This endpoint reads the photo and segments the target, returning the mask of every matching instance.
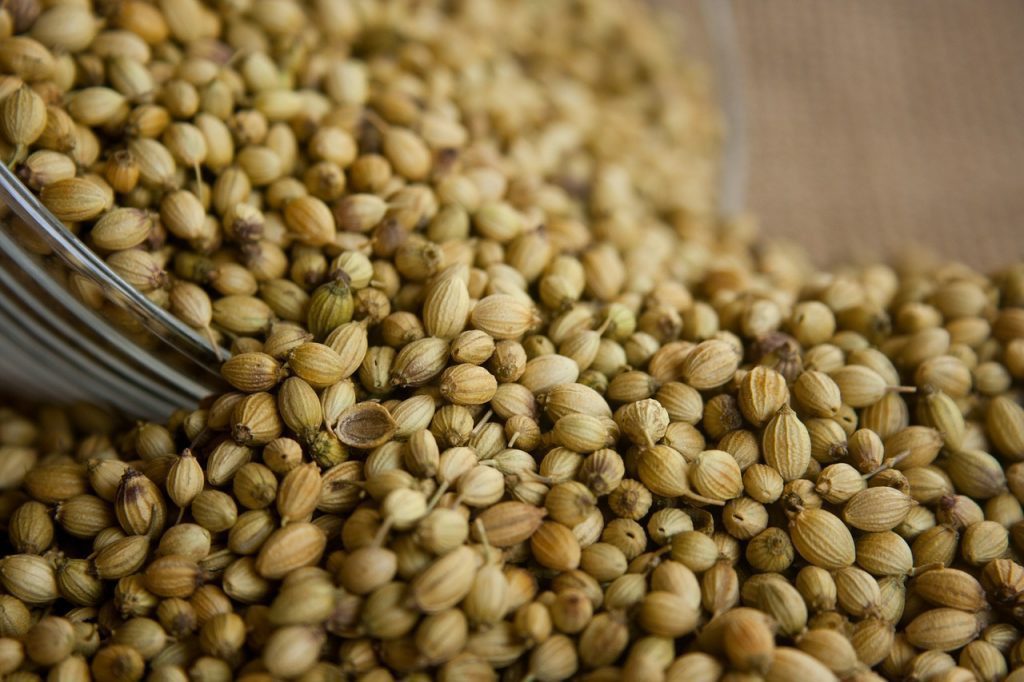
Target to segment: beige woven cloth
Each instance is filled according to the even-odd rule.
[[[913,242],[987,270],[1024,257],[1024,1],[1010,0],[731,0],[738,34],[748,118],[750,172],[746,204],[760,217],[765,234],[802,241],[820,263],[893,256]]]

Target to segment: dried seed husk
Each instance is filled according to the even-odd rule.
[[[665,445],[656,445],[641,451],[637,464],[637,474],[641,481],[654,493],[667,497],[677,497],[690,494],[689,475],[689,465],[681,453]]]
[[[94,537],[102,530],[116,523],[116,518],[110,505],[107,501],[92,495],[78,495],[58,504],[54,517],[58,524],[68,533],[74,537],[85,539],[90,539]]]
[[[707,654],[699,652],[691,652],[682,655],[675,659],[665,672],[669,679],[685,679],[697,682],[708,682],[719,679],[725,671],[722,662]]]
[[[791,542],[785,531],[779,528],[771,527],[763,530],[751,538],[745,550],[745,558],[756,570],[777,572],[786,570],[792,563],[794,556],[794,550]]]
[[[480,569],[474,579],[473,584],[462,605],[462,609],[471,622],[477,625],[490,626],[497,624],[504,618],[508,609],[508,582],[501,567],[495,564],[487,564]]]
[[[342,412],[334,426],[334,431],[341,442],[348,446],[363,449],[372,449],[390,440],[396,431],[396,424],[390,413],[378,403],[370,402],[363,402],[349,407]]]
[[[104,584],[95,574],[89,561],[84,559],[69,559],[57,565],[56,573],[57,587],[62,598],[77,606],[96,606],[100,604],[104,595]]]
[[[762,426],[766,423],[785,405],[789,403],[789,390],[783,376],[774,370],[760,365],[753,368],[745,374],[740,384],[738,395],[738,401],[741,411],[746,419],[756,426]],[[794,388],[800,385],[799,379]]]
[[[286,473],[279,486],[276,497],[276,508],[284,523],[306,520],[318,506],[322,485],[322,481],[320,471],[316,464],[311,462],[297,466]]]
[[[255,352],[238,354],[228,359],[221,367],[221,374],[231,385],[241,391],[249,393],[271,390],[280,380],[282,376],[282,368],[275,358],[265,353]]]
[[[532,308],[513,296],[505,294],[495,294],[481,299],[472,309],[470,316],[470,322],[474,327],[487,333],[492,337],[499,340],[520,338],[536,324],[537,320],[536,313]]]
[[[276,402],[273,396],[264,392],[260,392],[247,395],[239,401],[232,411],[231,422],[231,436],[239,445],[254,446],[264,445],[280,436],[283,427],[276,406]]]
[[[837,416],[842,404],[842,400],[839,388],[833,379],[823,372],[810,370],[802,373],[794,385],[793,390],[795,399],[802,410],[814,417],[831,418]]]
[[[859,472],[850,465],[843,463],[837,463],[825,467],[818,476],[815,485],[815,491],[826,501],[833,504],[843,504],[856,494],[867,487],[867,483]]]
[[[723,635],[725,652],[733,666],[741,670],[762,673],[766,672],[771,665],[775,644],[774,628],[764,619],[749,612],[743,612],[737,616],[729,619],[725,625]]]
[[[253,451],[248,447],[229,440],[223,440],[208,454],[205,471],[208,482],[215,486],[222,486],[230,482],[240,468],[250,461]]]
[[[495,469],[484,465],[480,465],[472,468],[459,478],[457,485],[457,500],[471,507],[484,508],[499,501],[503,496],[505,488],[505,480],[503,475]]]
[[[978,679],[999,679],[1005,677],[1007,672],[1007,663],[1004,656],[994,645],[982,640],[975,640],[967,645],[960,654],[959,659],[960,666],[970,672]]]
[[[254,335],[262,333],[271,326],[274,316],[272,309],[263,301],[252,296],[242,295],[226,295],[214,301],[212,305],[212,322],[218,327],[237,335]]]
[[[389,410],[396,424],[394,438],[403,440],[407,439],[413,434],[427,429],[435,413],[436,409],[434,397],[424,394],[415,396],[403,401]]]
[[[75,643],[75,633],[71,622],[64,618],[53,616],[44,616],[29,630],[24,639],[25,653],[32,662],[45,667],[51,667],[61,662],[72,653]]]
[[[648,398],[644,398],[623,406],[615,414],[615,420],[624,434],[635,444],[650,446],[659,441],[666,435],[670,423],[667,411],[655,400]]]
[[[465,282],[457,277],[444,277],[431,284],[427,289],[423,304],[422,313],[423,326],[427,333],[438,338],[449,339],[456,337],[465,327],[470,314],[471,306],[469,292]],[[476,328],[490,335],[488,330],[475,323]]]
[[[851,464],[864,474],[870,473],[878,469],[882,464],[885,452],[882,440],[876,432],[867,428],[860,428],[849,437],[848,450]]]
[[[290,352],[288,359],[288,365],[295,375],[305,380],[311,386],[316,389],[326,388],[344,379],[347,365],[342,357],[328,345],[312,342],[308,342],[300,345]]]
[[[458,334],[451,343],[450,353],[453,360],[460,363],[483,364],[493,355],[495,348],[495,341],[484,332],[479,330],[468,330]]]
[[[951,454],[946,460],[946,472],[958,491],[975,499],[984,500],[994,497],[1006,489],[1006,477],[999,461],[988,453],[978,450],[964,450]]]
[[[675,536],[681,533],[693,530],[693,521],[689,514],[681,509],[667,507],[654,512],[648,521],[647,532],[652,540],[660,545],[668,544]],[[622,524],[624,532],[623,542],[628,542],[635,550],[622,550],[628,554],[632,553],[631,559],[640,553],[647,545],[640,546],[643,541],[642,529],[634,522],[622,518],[616,524]],[[609,522],[609,526],[614,529],[619,525],[610,525],[617,522]]]
[[[13,638],[20,637],[28,631],[32,624],[33,620],[26,603],[16,596],[9,594],[0,595],[0,636],[7,638]]]
[[[624,552],[615,545],[605,542],[596,542],[585,547],[581,554],[581,569],[593,576],[601,582],[605,583],[613,580],[625,573],[628,567],[628,560]]]
[[[783,579],[770,579],[757,586],[754,590],[754,598],[751,602],[773,617],[778,624],[779,631],[785,635],[794,636],[805,629],[807,621],[807,610],[806,605],[801,596],[795,587]],[[744,586],[744,595],[750,585],[749,581]],[[775,574],[762,574],[767,577]]]
[[[463,599],[471,590],[478,565],[478,556],[467,546],[463,546],[438,559],[413,579],[409,586],[410,596],[417,607],[426,613],[436,613],[452,607]]]
[[[171,527],[161,536],[160,541],[155,553],[156,556],[179,555],[197,562],[209,555],[211,546],[211,534],[207,529],[192,523],[180,523]]]
[[[839,606],[847,613],[854,617],[863,617],[877,612],[881,605],[881,595],[878,583],[868,572],[856,567],[847,567],[836,571],[835,578]]]
[[[43,462],[26,472],[22,485],[32,498],[45,503],[57,503],[88,492],[88,482],[86,476],[86,470],[81,464],[65,459],[59,459],[53,461]]]
[[[585,414],[577,413],[563,416],[554,423],[553,435],[562,446],[580,453],[589,453],[604,447],[607,445],[608,434],[603,422],[598,418]]]
[[[478,518],[482,524],[481,528],[489,544],[496,547],[509,547],[529,539],[540,526],[547,512],[544,508],[540,508],[520,502],[510,501],[497,504],[482,511]],[[480,532],[474,526],[474,537],[481,541]]]
[[[713,339],[699,344],[687,355],[680,367],[681,375],[684,382],[698,390],[707,390],[723,385],[731,379],[738,368],[740,358],[731,345],[721,340]]]
[[[907,626],[906,633],[907,639],[911,644],[920,648],[932,650],[951,651],[961,648],[975,638],[980,630],[979,620],[975,614],[948,608],[937,608],[925,612],[918,616]]]
[[[542,565],[553,570],[566,571],[578,568],[581,556],[581,549],[578,541],[570,529],[559,523],[552,521],[544,521],[537,528],[530,537],[530,545],[534,558]]]
[[[998,452],[1012,461],[1019,461],[1024,458],[1024,409],[1007,396],[998,396],[990,402],[985,413],[985,423],[987,432],[990,436]]]
[[[529,667],[530,675],[541,682],[554,682],[568,678],[575,674],[578,668],[578,656],[573,640],[564,635],[557,634],[550,637],[533,649],[529,659]]]
[[[44,504],[33,501],[28,501],[18,507],[11,516],[8,522],[8,533],[10,541],[18,553],[33,554],[41,554],[49,548],[54,538],[54,527]]]
[[[598,392],[587,386],[577,383],[566,383],[553,388],[543,396],[543,404],[545,412],[552,420],[557,422],[561,418],[570,414],[585,414],[595,417],[612,417],[612,411],[607,402]]]
[[[463,544],[469,535],[469,525],[467,519],[460,513],[446,508],[437,508],[427,514],[417,522],[413,536],[417,544],[424,549],[438,555],[444,554],[455,549]]]
[[[703,533],[691,530],[682,532],[672,538],[671,547],[671,555],[674,561],[679,562],[697,572],[707,571],[718,559],[718,549],[713,540]]]
[[[229,530],[227,545],[229,550],[238,555],[251,555],[257,553],[265,541],[274,532],[276,525],[276,520],[270,512],[264,509],[248,511],[240,515],[234,526]]]
[[[917,415],[920,422],[925,425],[934,428],[941,434],[946,446],[955,451],[960,449],[963,443],[965,434],[965,426],[964,417],[959,407],[953,399],[944,393],[925,389],[917,405]]]
[[[298,625],[315,625],[328,619],[335,607],[336,588],[329,580],[311,579],[296,583],[283,585],[280,591],[271,604],[267,616],[270,623],[277,626]]]
[[[460,609],[449,609],[426,617],[416,629],[415,644],[418,651],[432,664],[438,664],[443,663],[455,657],[465,647],[468,634],[468,626],[466,616]]]
[[[439,375],[446,368],[449,352],[449,343],[443,339],[435,337],[425,337],[406,344],[397,354],[391,368],[391,384],[401,386],[418,386],[426,384]]]
[[[807,429],[790,407],[784,406],[766,425],[762,439],[762,447],[766,463],[777,470],[786,482],[802,477],[811,461],[811,439]]]
[[[859,566],[875,576],[900,575],[905,575],[910,572],[913,567],[913,557],[910,547],[904,539],[892,531],[886,531],[877,533],[866,533],[856,540],[857,562]]]
[[[855,408],[864,408],[872,405],[880,401],[887,391],[888,387],[883,377],[867,366],[851,364],[834,371],[829,374],[839,388],[843,403]]]
[[[262,652],[262,660],[268,671],[274,676],[286,678],[297,677],[311,670],[315,665],[326,636],[320,628],[296,625],[279,628],[270,635]]]
[[[305,319],[306,325],[315,338],[319,340],[325,339],[340,326],[349,322],[352,318],[355,305],[350,287],[345,282],[333,281],[324,284],[317,288],[310,297]]]
[[[637,618],[641,627],[650,634],[662,637],[680,637],[693,631],[696,627],[700,612],[699,608],[694,608],[686,597],[667,591],[651,591],[646,594],[640,604]]]
[[[763,678],[768,682],[781,682],[798,679],[831,680],[835,681],[839,679],[825,664],[811,655],[797,649],[786,647],[777,647],[773,653],[771,663],[767,672]]]
[[[628,629],[624,619],[621,614],[613,612],[596,614],[593,619],[589,622],[581,635],[578,644],[578,651],[581,662],[587,667],[596,668],[612,664],[625,650],[629,641]]]
[[[853,539],[847,526],[837,517],[824,509],[805,509],[796,513],[790,521],[791,538],[796,549],[805,560],[818,567],[833,570],[852,565],[855,559],[855,547]]]
[[[612,378],[605,393],[607,398],[611,401],[621,403],[630,403],[649,398],[654,394],[657,388],[657,382],[645,372],[629,369],[617,374]],[[599,356],[601,348],[599,343],[595,357],[599,366],[603,366]],[[612,347],[606,343],[604,347],[606,352]],[[567,353],[560,353],[569,357]]]
[[[624,611],[631,608],[642,600],[648,589],[644,575],[633,573],[628,573],[617,578],[607,587],[603,596],[603,604],[608,610],[619,611]]]
[[[739,577],[735,569],[724,559],[717,562],[700,577],[700,595],[703,606],[714,614],[722,613],[735,606],[739,603]]]
[[[338,572],[338,579],[342,586],[354,594],[362,595],[370,593],[394,579],[397,568],[397,555],[389,549],[373,546],[367,546],[355,550],[347,557]]]
[[[150,541],[146,535],[131,535],[113,541],[99,549],[93,559],[93,564],[97,575],[104,580],[115,580],[136,572],[144,565],[149,549]]]
[[[877,618],[871,617],[861,621],[854,626],[850,637],[859,658],[865,665],[874,666],[883,660],[891,649],[894,638],[894,627],[889,623]]]
[[[703,399],[697,390],[681,382],[670,382],[661,386],[655,396],[656,400],[666,409],[671,420],[695,424],[699,422],[703,413]]]
[[[46,605],[60,597],[53,568],[45,558],[27,554],[15,554],[5,557],[0,563],[0,581],[7,592],[28,605]]]
[[[260,575],[256,567],[256,560],[252,557],[242,557],[232,562],[222,569],[221,581],[224,595],[244,604],[255,604],[266,600],[271,590],[271,585],[269,581]]]
[[[46,105],[42,97],[27,84],[23,84],[12,93],[0,100],[0,131],[10,143],[16,145],[15,156],[17,161],[23,158],[25,148],[34,142],[42,135],[47,123]]]
[[[946,472],[933,465],[925,467],[918,467],[905,470],[903,474],[910,487],[910,495],[920,504],[934,504],[944,497],[955,494],[953,483]]]
[[[319,397],[311,386],[299,377],[290,377],[284,381],[277,395],[278,412],[286,425],[302,440],[308,440],[319,431],[323,423],[323,409]]]
[[[178,555],[166,555],[156,559],[147,566],[145,573],[145,584],[147,589],[154,594],[163,597],[173,597],[188,598],[203,581],[203,573],[196,562],[189,558]]]
[[[129,249],[139,246],[146,240],[153,228],[153,222],[149,213],[144,210],[133,208],[116,208],[102,215],[92,228],[89,234],[93,243],[97,248],[114,251]]]
[[[970,392],[973,382],[973,378],[969,369],[963,361],[951,355],[939,355],[930,358],[921,363],[914,373],[914,382],[916,386],[921,387],[930,386],[936,390],[942,391],[954,398],[963,398]]]
[[[1003,557],[1008,548],[1008,533],[1006,528],[994,521],[985,520],[969,525],[965,530],[961,538],[961,554],[965,561],[974,566],[982,566],[997,558]]]
[[[689,476],[691,481],[701,496],[711,500],[722,501],[729,500],[739,497],[743,493],[742,474],[738,464],[732,454],[719,450],[706,450],[700,454],[690,467]]]
[[[279,579],[296,569],[306,566],[314,565],[320,558],[325,548],[327,539],[323,532],[316,525],[306,522],[296,522],[283,527],[272,534],[263,545],[255,561],[255,568],[262,577],[270,579]]]
[[[452,403],[460,405],[479,405],[489,402],[497,390],[497,380],[485,368],[470,364],[464,363],[450,367],[441,374],[439,388],[441,395]]]
[[[835,611],[837,603],[837,586],[831,573],[824,569],[813,565],[806,566],[799,571],[796,577],[795,586],[802,596],[811,610],[817,612]]]
[[[56,181],[43,188],[40,193],[40,199],[45,207],[53,213],[59,220],[71,222],[90,220],[112,207],[112,196],[102,187],[88,179],[76,177]]]
[[[338,353],[342,361],[341,373],[343,377],[349,377],[357,371],[365,356],[368,348],[367,332],[366,325],[360,322],[348,322],[337,327],[326,336],[325,343]]]
[[[759,463],[755,463],[744,470],[743,477],[744,493],[756,501],[766,504],[776,501],[782,494],[784,482],[778,471],[767,465]]]
[[[545,506],[551,519],[570,527],[582,523],[596,507],[597,498],[583,484],[573,481],[556,484],[550,490],[545,500]]]
[[[915,539],[911,547],[914,558],[915,566],[924,566],[935,563],[947,566],[952,563],[958,549],[959,535],[957,530],[947,525],[936,525],[921,532]]]
[[[937,431],[929,427],[914,425],[903,429],[885,439],[885,456],[892,457],[903,456],[895,464],[896,468],[904,469],[931,464],[937,457],[943,445],[941,434]]]
[[[199,525],[214,533],[230,529],[237,520],[237,505],[231,496],[221,491],[206,489],[199,494],[193,502],[190,508],[193,518]]]
[[[13,74],[29,82],[46,79],[52,76],[55,68],[55,60],[53,55],[43,44],[31,37],[19,35],[5,37],[0,45],[0,61],[3,65],[5,72]]]
[[[323,246],[332,242],[335,235],[335,222],[331,211],[323,201],[313,196],[301,196],[288,201],[285,205],[283,217],[288,228],[301,243],[313,246]]]
[[[698,636],[698,645],[700,649],[714,656],[723,656],[725,652],[725,635],[726,627],[731,620],[738,618],[759,618],[769,627],[774,627],[775,623],[768,614],[753,608],[745,607],[738,607],[729,611],[713,616],[710,621],[703,626]]]
[[[892,488],[884,487],[873,487],[857,493],[843,507],[843,519],[851,526],[860,530],[871,532],[880,532],[895,529],[906,517],[910,509],[917,503],[906,494]]]
[[[977,612],[984,608],[987,603],[985,591],[977,580],[968,573],[957,569],[947,568],[939,568],[921,573],[911,583],[914,593],[936,606],[952,608],[968,612]]]
[[[116,496],[114,508],[119,523],[126,532],[136,535],[147,535],[152,538],[158,537],[163,530],[166,520],[166,506],[159,487],[139,471],[130,468],[122,477]]]

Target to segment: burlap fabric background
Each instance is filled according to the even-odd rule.
[[[1024,257],[1024,2],[1016,0],[731,0],[736,26],[747,111],[750,171],[746,205],[759,215],[766,234],[803,241],[820,263],[897,254],[909,243],[918,243],[986,270]]]

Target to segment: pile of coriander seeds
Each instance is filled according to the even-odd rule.
[[[12,0],[0,8],[0,151],[46,206],[145,296],[231,351],[221,370],[231,390],[158,422],[128,424],[93,407],[0,408],[0,520],[7,531],[0,563],[0,674],[7,680],[201,680],[682,681],[903,680],[945,682],[1023,678],[1024,565],[1024,263],[988,276],[915,253],[906,262],[818,271],[794,248],[759,240],[750,220],[720,220],[713,210],[719,130],[704,72],[684,61],[644,8],[619,0],[551,1],[191,0]],[[70,284],[82,300],[112,315],[100,290],[74,274]],[[31,243],[31,229],[10,217],[11,233]]]

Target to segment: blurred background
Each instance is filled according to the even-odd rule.
[[[821,264],[899,254],[910,244],[918,244],[986,271],[1024,257],[1024,3],[1019,0],[771,0],[705,0],[731,3],[745,111],[748,170],[744,204],[759,217],[766,235],[800,240]]]

